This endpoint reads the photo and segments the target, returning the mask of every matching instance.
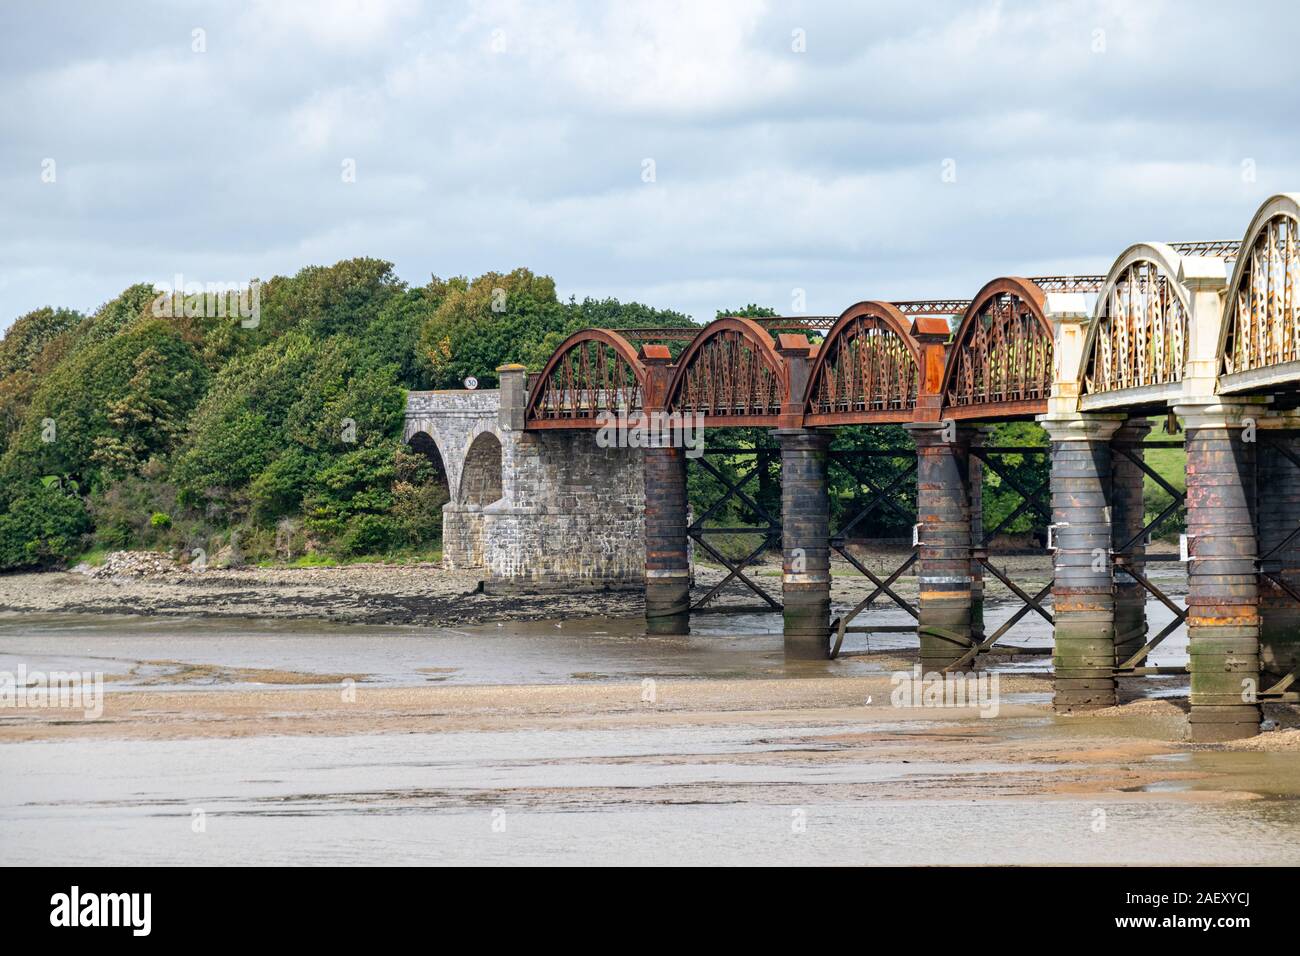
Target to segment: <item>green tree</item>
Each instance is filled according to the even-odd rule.
[[[726,310],[719,309],[716,313],[714,318],[733,317],[763,318],[772,317],[777,317],[778,313],[770,307],[756,305],[752,303],[738,309]]]
[[[55,338],[80,324],[86,319],[81,313],[71,310],[46,307],[30,312],[16,320],[6,331],[0,343],[0,376],[8,376],[15,372],[30,370],[40,354]]]
[[[191,368],[178,371],[170,368],[159,350],[151,345],[139,352],[132,361],[133,373],[122,396],[109,404],[107,416],[108,432],[94,437],[90,461],[100,466],[111,477],[118,477],[136,472],[151,456],[171,450],[184,418],[176,403],[194,395],[193,379],[202,370]]]
[[[985,467],[983,471],[983,506],[985,532],[989,533],[1020,506],[1023,500],[1019,492],[991,468]],[[1009,474],[1027,493],[1046,486],[1050,476],[1050,455],[1012,454],[997,456],[998,466]],[[1006,447],[1025,446],[1044,448],[1048,447],[1048,438],[1041,426],[1033,422],[1009,422],[995,425],[986,445]],[[1032,508],[1028,508],[1004,529],[1002,533],[1024,533],[1044,529],[1047,523],[1040,512]]]
[[[269,339],[297,329],[318,338],[343,332],[357,336],[379,317],[389,299],[403,292],[406,285],[394,275],[392,263],[372,258],[355,258],[341,261],[331,266],[308,266],[290,278],[276,277],[262,285],[260,332]]]
[[[567,337],[578,331],[589,328],[598,328],[614,330],[636,328],[679,328],[696,329],[701,328],[689,316],[673,310],[660,310],[635,302],[623,303],[614,298],[596,299],[586,298],[581,302],[571,299],[565,306],[566,317],[563,327],[549,332],[533,346],[522,360],[531,370],[539,371]],[[681,351],[681,343],[669,343],[677,351]]]
[[[431,371],[431,384],[436,388],[458,387],[467,376],[475,376],[484,388],[497,385],[496,368],[509,362],[526,362],[535,356],[546,334],[565,328],[566,310],[556,298],[554,280],[521,268],[508,274],[488,273],[470,282],[463,279],[448,280],[439,306],[420,331],[420,350]]]
[[[35,393],[0,464],[0,475],[9,480],[0,485],[0,497],[6,493],[9,483],[29,481],[40,475],[60,475],[73,479],[84,488],[94,488],[106,463],[112,471],[134,469],[152,456],[169,454],[182,424],[203,392],[208,376],[192,350],[171,327],[158,320],[148,320],[102,342],[69,355],[47,375]],[[95,458],[96,449],[103,451],[100,459]]]

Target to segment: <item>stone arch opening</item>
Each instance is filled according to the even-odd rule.
[[[486,506],[500,499],[503,493],[502,482],[502,449],[500,440],[491,431],[485,431],[474,439],[467,452],[461,478],[460,495],[458,501],[461,505]]]
[[[397,455],[393,484],[394,512],[414,545],[432,547],[441,543],[444,535],[443,508],[451,499],[450,484],[445,464],[436,442],[427,432],[419,431],[410,436],[406,443],[406,454]]]
[[[450,489],[446,466],[439,448],[436,442],[427,432],[420,431],[413,434],[406,443],[410,451],[421,456],[427,461],[432,473],[434,483],[439,485],[445,490],[447,499],[450,500]]]

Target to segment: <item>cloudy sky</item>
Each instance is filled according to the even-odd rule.
[[[992,276],[1103,272],[1128,243],[1147,239],[1240,238],[1255,207],[1273,192],[1300,189],[1297,117],[1299,7],[1292,3],[1082,2],[766,3],[760,1],[477,3],[353,0],[234,2],[5,2],[0,18],[0,324],[46,303],[91,310],[134,281],[237,281],[363,255],[390,259],[407,282],[523,266],[555,276],[562,296],[615,296],[711,318],[716,309],[756,301],[789,312],[801,288],[810,314],[836,313],[860,298],[968,297]]]

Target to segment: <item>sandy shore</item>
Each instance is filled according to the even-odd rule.
[[[596,592],[484,593],[481,569],[452,571],[433,564],[399,565],[361,564],[343,567],[215,569],[150,577],[119,576],[102,578],[71,572],[0,574],[0,611],[57,614],[93,613],[226,618],[312,619],[361,624],[456,625],[500,621],[600,616],[635,617],[644,613],[643,595],[640,589]],[[874,585],[845,561],[834,562],[833,601],[850,606],[874,590]],[[1043,555],[999,559],[1021,586],[1033,591],[1050,579],[1050,560]],[[780,560],[770,557],[745,573],[780,600]],[[864,563],[884,579],[907,552],[884,551],[861,556]],[[760,600],[735,580],[730,581],[716,603],[754,605]],[[700,564],[696,572],[696,599],[725,577],[724,570]],[[916,600],[916,577],[904,576],[893,587],[901,597]],[[998,581],[988,580],[985,591],[992,601],[1011,595]],[[876,605],[889,606],[888,598],[881,597]]]
[[[38,613],[88,613],[294,620],[309,619],[361,624],[449,625],[605,614],[613,616],[632,615],[643,610],[642,597],[638,592],[601,592],[597,597],[565,593],[525,594],[489,594],[482,591],[479,571],[451,571],[429,564],[394,566],[368,564],[326,568],[257,568],[178,573],[155,577],[122,576],[97,578],[71,571],[0,575],[0,609]]]

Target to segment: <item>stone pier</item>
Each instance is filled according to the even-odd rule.
[[[487,589],[563,590],[641,588],[645,580],[644,472],[640,449],[600,448],[593,429],[534,432],[524,430],[527,395],[525,367],[509,364],[498,369],[500,389],[413,392],[408,395],[405,436],[408,441],[420,431],[429,436],[438,449],[448,481],[450,500],[444,509],[444,565],[453,568],[481,568]]]
[[[652,447],[644,450],[645,524],[646,571],[645,580],[645,612],[647,632],[659,634],[689,634],[691,574],[687,532],[688,516],[685,454],[682,448]]]

